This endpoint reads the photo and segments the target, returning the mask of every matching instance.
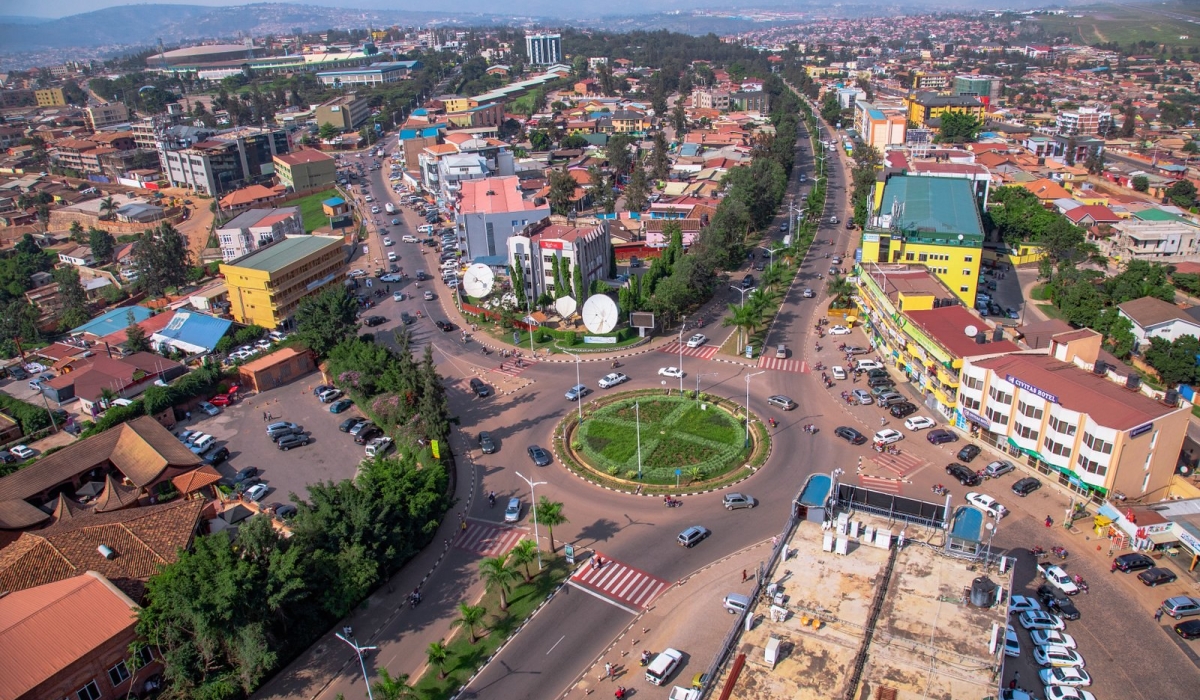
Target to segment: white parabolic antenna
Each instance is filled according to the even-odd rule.
[[[464,290],[471,296],[477,298],[486,297],[491,291],[494,281],[494,273],[487,265],[476,263],[468,267],[463,279]]]
[[[565,319],[572,315],[577,310],[578,306],[577,302],[573,297],[565,296],[555,300],[555,308],[559,315]]]
[[[967,325],[964,330],[964,334],[969,337],[975,337],[979,332],[976,326],[972,325]]]
[[[586,328],[590,332],[600,334],[607,333],[615,329],[618,313],[617,306],[609,296],[598,294],[588,298],[583,307],[582,318]]]

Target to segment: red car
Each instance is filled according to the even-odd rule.
[[[234,400],[233,396],[225,394],[219,394],[211,398],[209,402],[215,406],[226,407],[232,404]]]

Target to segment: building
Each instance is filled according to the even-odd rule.
[[[146,66],[153,68],[168,68],[174,66],[252,58],[256,49],[252,46],[237,44],[214,44],[189,47],[159,53],[157,52],[146,58]]]
[[[882,153],[890,146],[903,146],[906,141],[907,118],[902,108],[884,108],[859,99],[854,106],[854,127],[862,141]]]
[[[235,260],[267,246],[282,240],[289,235],[301,235],[305,233],[303,221],[298,207],[283,207],[271,209],[251,209],[242,213],[217,229],[216,233],[220,246],[223,260],[227,262]]]
[[[342,237],[309,235],[290,237],[238,260],[221,264],[220,268],[229,290],[230,311],[235,321],[247,325],[254,324],[274,330],[289,321],[303,298],[317,294],[330,285],[341,284],[344,278],[345,251]]]
[[[422,67],[420,61],[398,61],[394,62],[377,63],[359,68],[333,71],[318,72],[316,76],[323,85],[335,87],[345,87],[361,85],[372,86],[396,82],[408,78],[412,72]]]
[[[926,127],[930,119],[940,118],[945,112],[964,112],[974,116],[982,123],[986,114],[986,107],[978,98],[969,96],[946,95],[932,92],[912,92],[904,99],[908,112],[908,121],[918,127]]]
[[[5,649],[5,673],[0,675],[0,696],[12,700],[35,700],[39,698],[78,698],[84,700],[117,700],[153,690],[146,681],[162,671],[161,661],[151,645],[140,645],[137,653],[131,654],[130,648],[139,642],[136,632],[138,605],[99,572],[85,571],[74,577],[37,587],[6,594],[0,601],[0,647]]]
[[[336,97],[318,106],[315,113],[315,119],[318,126],[329,124],[343,132],[356,130],[370,115],[371,110],[368,100],[360,97],[355,92]]]
[[[438,145],[447,127],[446,123],[439,123],[425,126],[413,126],[400,129],[398,136],[399,145],[403,153],[404,164],[402,169],[410,171],[418,171],[420,167],[420,156],[426,147]]]
[[[75,399],[79,400],[81,410],[94,416],[99,414],[106,390],[113,392],[116,398],[133,399],[158,382],[169,382],[187,373],[187,367],[181,363],[149,352],[137,352],[123,356],[112,356],[108,353],[98,353],[88,357],[76,358],[62,367],[62,373],[42,383],[38,389],[47,399],[62,405]],[[170,317],[161,314],[154,319],[162,318],[166,320]]]
[[[1135,219],[1126,219],[1113,225],[1114,235],[1108,241],[1110,255],[1119,256],[1123,259],[1136,259],[1163,262],[1188,262],[1200,260],[1200,228],[1183,219],[1146,221]]]
[[[1129,319],[1132,325],[1132,331],[1140,348],[1149,344],[1151,338],[1158,337],[1170,343],[1182,336],[1200,337],[1200,308],[1194,307],[1182,308],[1166,301],[1148,296],[1121,303],[1118,307],[1119,315]]]
[[[65,106],[66,102],[63,90],[62,88],[47,88],[43,89],[34,89],[34,95],[37,107],[46,107]]]
[[[958,96],[966,96],[978,98],[987,108],[997,104],[1003,93],[1003,82],[998,76],[967,74],[955,76],[953,80],[952,94]]]
[[[165,354],[174,350],[190,355],[196,355],[213,352],[220,339],[225,336],[232,324],[230,320],[184,310],[174,311],[166,325],[149,337],[154,347]]]
[[[730,94],[727,90],[711,89],[701,89],[693,92],[692,97],[692,107],[699,109],[712,109],[722,111],[728,111],[730,107]]]
[[[515,174],[515,163],[510,144],[493,138],[480,138],[465,132],[452,132],[445,135],[445,143],[426,146],[418,156],[418,162],[422,186],[437,197],[441,206],[448,208],[459,190],[460,182],[494,176],[510,176]]]
[[[1187,430],[1191,406],[1173,391],[1168,396],[1142,386],[1136,375],[1121,382],[1110,381],[1107,367],[1098,359],[1103,336],[1087,328],[1054,336],[1048,350],[969,359],[963,364],[960,400],[963,413],[980,440],[1023,460],[1038,473],[1054,478],[1062,486],[1085,497],[1099,501],[1110,494],[1158,500],[1172,478]]]
[[[924,265],[967,305],[974,306],[982,255],[984,232],[978,204],[969,179],[895,175],[877,184],[874,214],[864,226],[861,265],[902,263]]]
[[[1094,107],[1081,107],[1073,110],[1059,111],[1056,120],[1056,126],[1059,134],[1068,136],[1091,135],[1105,135],[1113,128],[1113,118],[1111,112],[1106,109]]]
[[[312,189],[320,189],[331,187],[337,180],[337,171],[335,158],[315,149],[303,149],[292,153],[274,156],[274,169],[280,183],[295,192],[302,192]]]
[[[260,393],[291,382],[316,370],[313,353],[291,347],[285,347],[240,366],[238,370],[241,385],[255,392]]]
[[[556,216],[531,224],[507,239],[507,262],[514,270],[519,264],[524,272],[526,298],[532,301],[544,294],[555,296],[554,260],[566,261],[569,268],[568,278],[574,285],[574,271],[578,268],[581,272],[583,289],[589,289],[593,281],[608,279],[613,253],[607,220],[571,220]],[[581,306],[584,299],[577,299]]]
[[[456,227],[461,248],[465,247],[467,260],[474,262],[498,259],[501,265],[506,258],[507,239],[532,224],[550,217],[549,203],[540,204],[523,199],[517,176],[507,176],[465,181],[461,182],[461,189],[456,207]]]
[[[187,140],[180,142],[160,142],[159,151],[164,173],[172,186],[188,189],[210,196],[217,196],[246,185],[270,180],[274,173],[274,156],[288,153],[290,149],[287,132],[280,128],[241,127],[229,131],[210,135],[194,144]],[[174,151],[171,145],[184,145]]]
[[[129,121],[129,113],[127,107],[122,103],[106,103],[86,107],[84,111],[85,120],[88,128],[95,132],[112,125],[123,124]]]
[[[504,104],[500,102],[480,103],[474,100],[468,100],[464,110],[446,113],[445,118],[449,123],[462,128],[491,127],[498,127],[505,119]]]
[[[526,45],[526,53],[529,65],[550,65],[560,63],[562,59],[561,34],[549,34],[535,33],[526,35],[525,39]]]
[[[940,91],[949,87],[951,83],[951,77],[948,73],[916,71],[912,74],[911,90],[927,90]]]

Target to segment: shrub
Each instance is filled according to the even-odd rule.
[[[28,402],[17,399],[6,394],[0,394],[0,410],[18,423],[25,436],[51,426],[50,416],[45,408]]]

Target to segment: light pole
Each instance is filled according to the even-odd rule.
[[[535,485],[544,485],[548,482],[535,482],[530,479],[525,477],[519,472],[515,472],[517,476],[527,483],[531,490],[531,509],[533,513],[533,517],[535,529],[535,541],[537,545],[539,571],[543,570],[540,545],[540,538],[537,515],[537,504],[535,490]]]
[[[765,373],[765,371],[754,372],[745,376],[746,388],[745,417],[745,429],[744,448],[749,448],[749,403],[750,379],[755,376]]]
[[[695,398],[699,399],[698,398],[699,391],[700,379],[705,376],[711,376],[719,374],[718,372],[710,372],[708,373],[698,373],[696,376],[696,383]]]
[[[638,479],[641,480],[642,476],[642,460],[640,442],[640,403],[635,400],[635,413],[636,435],[637,446],[638,468]]]
[[[757,248],[765,251],[769,253],[770,259],[770,266],[773,267],[773,256],[775,251],[773,248],[769,248],[765,246],[759,246]]]
[[[756,287],[752,287],[748,289],[745,289],[739,286],[730,285],[730,288],[738,291],[741,296],[741,298],[739,306],[744,308],[745,293],[755,291]],[[738,333],[740,340],[741,331],[739,327]]]
[[[683,389],[683,372],[682,368],[683,360],[683,349],[682,334],[684,330],[684,323],[682,318],[678,342],[679,350],[679,366],[680,392],[682,395]]]
[[[578,396],[577,394],[576,400],[578,413],[578,423],[582,424],[582,406],[583,390],[578,388],[581,386],[580,375],[580,358],[578,354],[565,351],[575,359],[577,379],[576,386]]]
[[[353,632],[351,626],[346,626],[342,628],[342,633],[335,633],[335,636],[352,647],[355,651],[358,658],[366,687],[369,700],[373,700],[373,697],[364,661],[365,652],[377,650],[377,646],[359,646],[357,642],[353,637]]]

